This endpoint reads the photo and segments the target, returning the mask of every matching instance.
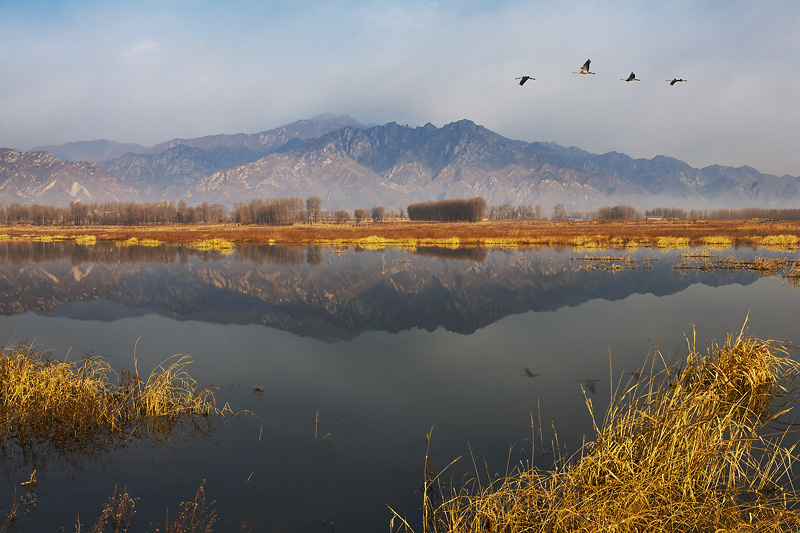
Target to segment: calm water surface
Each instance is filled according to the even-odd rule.
[[[144,374],[173,354],[190,354],[192,376],[216,389],[218,407],[227,403],[241,415],[216,423],[210,435],[176,435],[171,444],[137,441],[122,449],[89,457],[24,457],[18,452],[7,454],[0,477],[0,509],[8,508],[33,468],[37,468],[37,508],[17,521],[17,531],[73,531],[76,517],[91,526],[117,484],[139,499],[138,528],[176,514],[179,502],[192,499],[202,481],[221,518],[214,531],[239,531],[242,521],[253,531],[331,531],[375,531],[387,528],[393,508],[419,525],[426,434],[433,428],[430,452],[437,469],[463,455],[451,471],[455,477],[472,468],[471,452],[491,474],[522,464],[546,462],[540,441],[532,446],[531,415],[549,443],[553,421],[560,441],[571,451],[592,431],[579,380],[598,379],[589,395],[601,411],[609,398],[612,380],[637,369],[657,346],[666,357],[686,354],[686,338],[695,326],[699,346],[739,329],[749,314],[748,332],[763,338],[784,338],[800,344],[800,291],[782,277],[764,277],[747,271],[709,272],[674,270],[677,253],[653,250],[584,252],[569,249],[495,250],[335,250],[323,248],[240,247],[230,256],[171,247],[78,246],[72,243],[6,244],[0,250],[0,342],[7,345],[26,340],[59,358],[74,359],[89,353],[107,358],[116,369],[137,367]],[[579,268],[597,263],[580,260],[583,256],[630,255],[632,267],[615,271]],[[798,254],[742,249],[713,252],[722,256],[780,255],[794,259]]]

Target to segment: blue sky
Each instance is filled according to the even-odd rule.
[[[148,145],[178,137],[187,138],[220,133],[254,133],[327,112],[347,114],[366,124],[398,123],[418,126],[430,122],[438,126],[466,117],[504,136],[525,141],[552,141],[598,153],[618,150],[634,157],[674,156],[698,167],[714,164],[752,166],[766,173],[800,175],[800,1],[549,1],[479,0],[453,1],[235,1],[0,1],[0,146],[16,148],[102,138]],[[590,57],[594,76],[572,75]],[[514,78],[525,74],[538,78],[520,87]],[[665,80],[674,76],[690,80],[670,87]],[[621,82],[633,70],[642,82]]]

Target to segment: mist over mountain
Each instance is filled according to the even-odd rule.
[[[800,177],[767,175],[747,166],[736,168],[714,165],[697,170],[681,160],[663,156],[639,160],[620,153],[593,154],[574,147],[565,147],[549,142],[525,142],[508,139],[466,119],[439,127],[429,123],[417,128],[392,123],[368,127],[345,115],[326,114],[256,134],[215,135],[191,139],[176,139],[150,147],[102,141],[69,143],[48,149],[66,159],[89,159],[112,155],[91,163],[60,162],[54,157],[22,155],[42,152],[19,152],[15,158],[4,157],[0,171],[0,202],[68,204],[70,200],[93,201],[177,201],[183,199],[192,206],[203,202],[229,204],[263,198],[320,196],[326,209],[384,206],[401,207],[413,202],[481,196],[491,205],[539,205],[547,209],[560,202],[570,210],[587,211],[603,206],[626,204],[642,209],[660,206],[691,208],[796,207],[800,198]]]

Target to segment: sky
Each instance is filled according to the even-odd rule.
[[[365,124],[443,125],[466,118],[506,137],[528,142],[551,141],[597,153],[616,151],[638,158],[670,155],[699,168],[709,165],[750,166],[768,174],[800,176],[800,3],[796,0],[545,1],[527,0],[355,0],[229,1],[0,0],[0,147],[26,150],[38,145],[102,139],[151,145],[167,140],[225,133],[256,133],[324,113],[347,114]],[[587,58],[595,75],[575,75]],[[524,75],[536,77],[521,87],[515,78]],[[689,81],[671,86],[664,80],[676,77]],[[622,82],[632,70],[641,82]]]

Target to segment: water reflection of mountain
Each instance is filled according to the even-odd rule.
[[[108,320],[154,313],[182,320],[196,320],[219,323],[259,324],[329,341],[349,339],[368,329],[395,332],[411,328],[444,329],[467,334],[509,315],[530,310],[545,311],[598,299],[617,300],[636,293],[673,294],[695,283],[715,285],[752,283],[758,276],[747,271],[675,274],[672,269],[672,257],[659,252],[641,251],[661,259],[649,263],[653,268],[616,271],[582,270],[570,257],[579,253],[546,249],[503,251],[472,250],[459,254],[452,250],[427,249],[413,253],[403,250],[337,252],[321,247],[291,248],[272,246],[239,246],[231,257],[179,247],[118,247],[111,245],[82,246],[71,243],[12,243],[0,251],[0,312],[7,315],[31,311],[79,319]]]

